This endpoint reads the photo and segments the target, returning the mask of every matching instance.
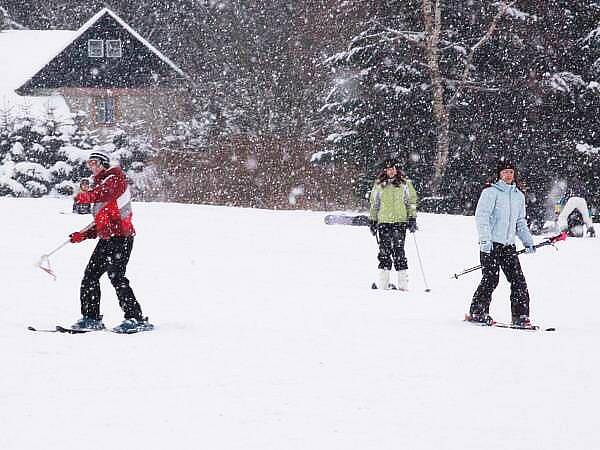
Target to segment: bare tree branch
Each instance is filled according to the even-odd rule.
[[[507,2],[503,3],[498,12],[490,24],[488,29],[475,45],[471,47],[466,61],[464,71],[463,69],[462,81],[465,82],[469,76],[472,63],[475,53],[484,43],[490,39],[495,30],[500,19],[505,15],[509,7],[513,6],[517,2],[514,0],[509,3]],[[460,84],[459,87],[455,92],[451,99],[449,100],[448,105],[450,108],[454,106],[457,98],[462,91]]]
[[[424,36],[423,32],[406,31],[398,30],[393,29],[388,27],[383,27],[385,31],[380,34],[386,33],[392,37],[383,36],[391,42],[401,40],[406,41],[421,48],[425,48],[424,40]]]

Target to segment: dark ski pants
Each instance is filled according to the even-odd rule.
[[[379,269],[391,270],[393,264],[397,271],[408,269],[407,260],[405,254],[404,245],[406,233],[406,223],[381,223],[378,225],[379,245],[379,252],[378,256],[379,264]]]
[[[504,245],[494,242],[492,251],[489,255],[480,251],[480,260],[482,267],[482,279],[473,297],[470,309],[470,315],[488,315],[492,294],[499,282],[499,271],[502,270],[510,284],[511,292],[510,296],[511,304],[511,311],[513,320],[522,315],[529,316],[529,304],[530,300],[526,281],[514,245]]]
[[[124,311],[126,319],[133,318],[142,319],[141,307],[137,301],[125,275],[126,269],[132,249],[133,237],[114,237],[107,239],[99,239],[85,270],[80,290],[81,310],[83,316],[93,318],[100,318],[100,278],[104,273],[108,274],[109,279],[116,291],[120,307]]]

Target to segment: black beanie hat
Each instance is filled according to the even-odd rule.
[[[385,169],[395,167],[398,169],[400,165],[398,160],[394,158],[387,158],[383,163],[383,168]]]
[[[516,171],[516,167],[515,166],[510,160],[503,158],[502,158],[498,161],[496,169],[496,175],[499,179],[500,175],[500,171],[507,169],[512,169]]]

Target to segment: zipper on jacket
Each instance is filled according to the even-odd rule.
[[[509,188],[509,210],[508,223],[506,235],[506,245],[510,244],[509,243],[509,238],[511,225],[512,217],[512,185],[510,185]]]

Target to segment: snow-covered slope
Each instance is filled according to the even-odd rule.
[[[78,288],[93,242],[67,246],[51,258],[57,282],[33,266],[38,257],[61,243],[69,233],[85,225],[90,217],[58,213],[71,210],[69,201],[46,199],[0,199],[1,347],[0,394],[0,449],[103,449],[107,448],[260,450],[321,449],[600,449],[596,409],[600,397],[599,372],[600,310],[596,290],[600,239],[573,239],[521,259],[530,288],[533,321],[558,328],[556,332],[537,333],[475,327],[461,321],[480,276],[477,272],[454,281],[449,275],[478,262],[473,218],[420,214],[417,238],[431,292],[425,294],[411,235],[407,241],[411,293],[373,291],[369,288],[377,273],[376,244],[366,228],[323,225],[323,212],[284,212],[170,204],[134,204],[134,221],[138,231],[128,275],[145,312],[156,325],[155,332],[126,336],[103,332],[80,335],[43,334],[26,331],[26,325],[47,326],[73,323],[78,317]],[[109,281],[103,280],[103,311],[106,324],[116,325],[122,317]],[[509,319],[508,287],[502,278],[490,311],[497,320]]]

